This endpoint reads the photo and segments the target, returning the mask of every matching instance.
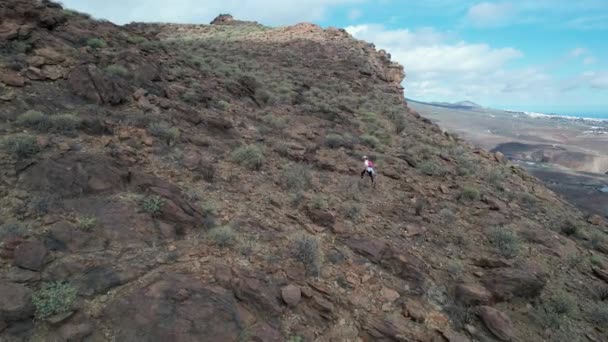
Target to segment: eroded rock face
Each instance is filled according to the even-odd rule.
[[[169,274],[160,279],[156,280],[144,286],[136,288],[128,295],[109,304],[104,317],[112,327],[117,340],[128,341],[144,340],[149,341],[238,341],[244,328],[243,320],[237,308],[237,303],[232,293],[224,289],[205,284],[191,275]]]
[[[479,307],[479,314],[487,328],[499,339],[503,341],[512,341],[515,337],[514,335],[513,326],[511,321],[507,315],[500,311],[491,307],[485,306]]]
[[[132,89],[128,83],[122,78],[113,76],[106,75],[92,63],[88,65],[82,65],[75,68],[71,71],[68,77],[68,84],[70,88],[75,94],[85,98],[97,104],[111,104],[116,105],[126,100],[132,93]]]
[[[533,264],[526,264],[510,268],[497,268],[487,272],[482,278],[482,282],[485,286],[493,295],[496,300],[501,301],[507,301],[513,298],[534,298],[539,296],[547,281],[547,275],[537,266]]]
[[[45,258],[47,255],[47,249],[42,242],[33,240],[35,241],[29,241],[21,244],[15,249],[14,256],[14,265],[26,269],[37,271],[41,270],[44,263]]]

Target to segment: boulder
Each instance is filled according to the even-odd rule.
[[[347,245],[357,253],[367,258],[374,262],[379,262],[384,254],[388,247],[387,243],[383,241],[375,239],[366,239],[350,238],[345,241],[346,246]]]
[[[59,64],[66,60],[66,57],[62,54],[58,52],[51,48],[42,48],[40,49],[36,49],[34,52],[35,55],[43,58],[44,60],[44,64],[50,65],[54,65]]]
[[[282,298],[288,306],[293,307],[297,306],[297,305],[300,301],[302,296],[300,287],[298,286],[293,285],[289,285],[282,288],[281,291]]]
[[[382,297],[387,301],[389,302],[393,302],[397,300],[400,296],[400,294],[396,291],[392,289],[385,287],[383,287],[380,292]]]
[[[382,259],[380,263],[384,268],[388,270],[393,274],[409,282],[413,286],[412,290],[417,291],[422,291],[429,275],[429,267],[422,259],[404,249],[393,248]]]
[[[193,150],[190,150],[185,152],[183,156],[182,163],[187,170],[193,171],[197,169],[201,166],[202,157],[201,156],[198,152]]]
[[[461,303],[468,306],[481,305],[490,303],[492,298],[492,294],[484,287],[478,284],[461,284],[456,287],[456,299]]]
[[[14,258],[13,262],[15,266],[35,271],[39,271],[42,269],[46,255],[47,255],[47,249],[42,242],[33,240],[35,241],[28,241],[19,245],[14,252]]]
[[[547,281],[547,276],[545,272],[536,265],[530,264],[525,264],[518,267],[510,268],[499,268],[493,269],[484,274],[481,280],[483,284],[493,295],[496,300],[501,301],[507,301],[513,298],[525,298],[530,299],[539,296]]]
[[[307,213],[312,222],[320,226],[330,228],[335,224],[335,215],[328,211],[320,209],[312,208],[309,207],[307,210]]]
[[[0,280],[0,321],[11,321],[25,319],[31,317],[34,312],[34,307],[31,300],[32,295],[32,291],[25,287],[25,286]]]
[[[507,159],[503,153],[501,152],[495,152],[494,155],[494,159],[498,162],[502,164],[506,164],[507,163]]]
[[[68,85],[72,91],[77,95],[85,98],[97,104],[110,104],[114,105],[119,104],[126,100],[132,94],[132,90],[127,82],[123,79],[119,77],[115,77],[105,74],[93,64],[81,65],[73,69],[68,76]]]
[[[202,336],[204,341],[238,341],[244,330],[243,320],[237,308],[237,303],[232,293],[222,288],[211,286],[201,281],[195,275],[187,274],[166,273],[162,277],[141,284],[107,304],[102,317],[104,324],[112,327],[114,338],[118,341],[200,341]]]
[[[81,341],[88,336],[92,334],[93,330],[93,326],[88,323],[83,323],[77,324],[73,323],[69,323],[62,326],[59,330],[59,334],[64,341]]]
[[[1,82],[8,86],[13,87],[24,87],[25,85],[25,78],[24,78],[17,73],[15,72],[4,70],[5,71],[0,70],[0,82]]]
[[[3,21],[0,25],[0,41],[4,41],[11,40],[17,38],[19,34],[19,30],[20,26],[16,23],[11,21]]]
[[[502,312],[498,310],[488,306],[483,306],[479,308],[478,313],[487,328],[499,339],[503,341],[511,341],[515,338],[512,323],[508,316]]]
[[[591,215],[588,219],[588,222],[592,224],[593,225],[601,225],[603,222],[603,218],[600,216],[596,214],[595,215]]]
[[[236,297],[250,306],[262,311],[266,312],[271,315],[278,315],[281,311],[281,307],[277,299],[278,292],[271,285],[265,284],[261,279],[245,277],[247,278],[240,279],[237,284],[235,290]]]

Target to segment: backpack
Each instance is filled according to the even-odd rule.
[[[375,165],[370,159],[368,162],[368,167],[374,168],[375,166]]]

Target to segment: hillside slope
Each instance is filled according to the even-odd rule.
[[[133,24],[121,27],[64,9],[50,1],[12,0],[0,2],[0,132],[2,136],[0,184],[0,341],[487,341],[496,339],[530,341],[607,340],[608,227],[601,219],[589,224],[581,214],[519,168],[506,164],[503,155],[472,149],[407,108],[402,91],[403,69],[384,53],[338,29],[322,29],[309,23],[275,29],[221,15],[210,25]],[[378,164],[379,177],[375,187],[359,176],[364,153]]]

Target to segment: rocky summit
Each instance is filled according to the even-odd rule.
[[[502,156],[474,148],[409,109],[403,95],[404,70],[387,54],[339,29],[306,24],[274,28],[221,15],[211,25],[133,24],[119,26],[64,8],[51,1],[2,0],[0,12],[0,341],[495,341],[608,341],[608,228],[603,220],[591,220]],[[377,165],[376,184],[360,177],[365,154]]]

